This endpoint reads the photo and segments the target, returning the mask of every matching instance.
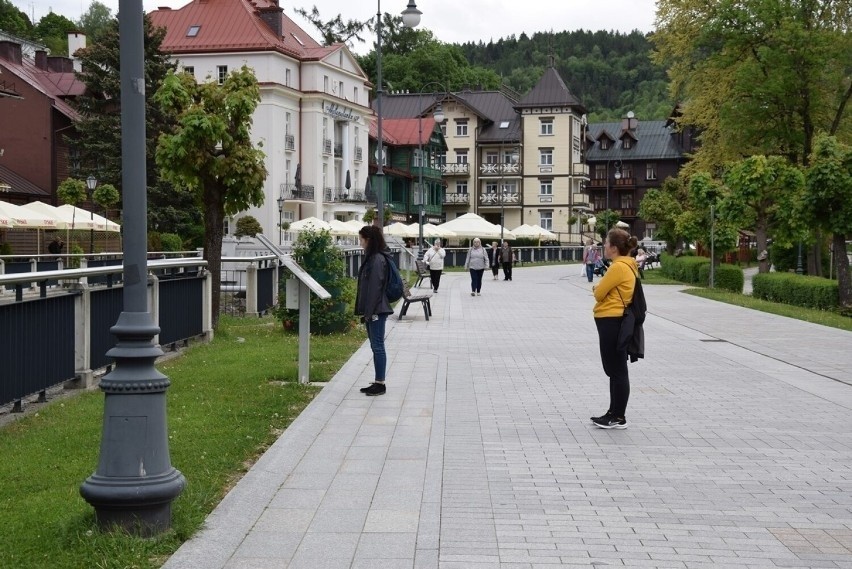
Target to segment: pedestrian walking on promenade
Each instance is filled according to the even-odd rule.
[[[596,303],[593,310],[595,322],[599,337],[599,347],[603,369],[610,381],[610,405],[606,413],[598,417],[591,417],[592,423],[598,427],[608,429],[623,429],[627,428],[626,411],[630,390],[627,362],[628,355],[626,347],[619,348],[619,334],[626,306],[632,302],[638,270],[635,260],[629,256],[630,251],[637,246],[638,240],[622,229],[614,228],[609,231],[603,245],[604,255],[612,261],[606,273],[597,285],[592,287]]]
[[[514,258],[514,254],[511,246],[509,245],[508,240],[504,240],[500,252],[500,258],[502,265],[504,277],[504,281],[512,281],[512,269]]]
[[[497,242],[495,240],[487,251],[489,258],[489,262],[491,269],[493,280],[498,280],[498,274],[500,266],[500,250]]]
[[[433,245],[424,255],[423,261],[428,265],[430,272],[430,279],[434,294],[438,292],[439,286],[443,268],[444,268],[444,259],[446,255],[446,251],[442,248],[440,239],[436,239]]]
[[[471,277],[471,296],[475,296],[481,295],[482,278],[485,270],[489,265],[489,257],[479,238],[475,238],[471,247],[468,252],[464,266],[466,270],[469,270]]]
[[[355,314],[361,317],[361,321],[365,324],[373,356],[375,372],[374,383],[359,390],[369,396],[383,395],[386,391],[385,383],[387,360],[384,341],[387,316],[393,313],[385,294],[388,278],[388,262],[384,254],[386,246],[381,229],[375,225],[363,226],[359,231],[360,246],[365,250],[365,258],[359,270],[355,306]]]
[[[600,259],[600,254],[592,239],[588,239],[586,248],[584,249],[583,260],[584,265],[588,282],[593,282],[594,274],[594,269],[597,263]]]

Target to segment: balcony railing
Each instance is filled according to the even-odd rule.
[[[295,184],[281,184],[281,194],[285,200],[300,201],[314,201],[314,186],[303,184],[299,190]]]
[[[446,163],[441,165],[441,170],[442,174],[446,176],[453,175],[469,175],[469,163],[465,162],[458,162],[454,163]]]
[[[614,187],[631,187],[629,188],[635,187],[636,183],[636,179],[632,177],[627,178],[623,178],[615,180]]]
[[[357,161],[362,161],[363,159],[363,148],[359,146],[360,147],[355,147],[355,158],[353,158]]]
[[[485,206],[516,205],[520,204],[520,192],[505,192],[501,193],[493,192],[491,193],[486,193],[480,194],[480,205]]]
[[[573,163],[573,171],[575,175],[589,177],[589,169],[588,164],[582,163]]]
[[[337,159],[338,158],[342,157],[343,151],[343,145],[344,144],[340,143],[338,144],[334,144],[334,155]]]
[[[454,193],[446,193],[444,196],[443,203],[446,205],[458,204],[459,205],[468,205],[470,202],[470,198],[469,194],[465,193]]]
[[[324,201],[328,203],[364,203],[368,202],[367,196],[364,190],[360,189],[332,188],[324,188]]]
[[[331,154],[332,152],[332,143],[331,139],[323,139],[323,154]]]
[[[289,150],[291,151],[295,149],[295,139],[294,135],[290,134],[286,134],[285,137],[285,150]]]
[[[480,165],[480,173],[483,175],[516,175],[520,174],[522,170],[520,164],[514,163],[488,163]]]

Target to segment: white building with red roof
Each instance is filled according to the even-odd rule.
[[[198,81],[223,81],[228,73],[245,65],[254,70],[261,90],[261,100],[254,116],[252,134],[255,142],[262,142],[269,174],[264,187],[264,205],[244,212],[257,218],[267,236],[278,236],[279,217],[284,222],[314,216],[324,219],[360,219],[369,207],[364,189],[368,176],[367,149],[371,116],[369,79],[345,44],[322,46],[291,20],[275,0],[194,0],[180,9],[161,8],[150,13],[152,23],[167,30],[162,46],[163,51],[171,53],[181,69],[193,74]],[[279,200],[284,197],[283,211],[279,214]],[[354,200],[356,194],[363,199]]]

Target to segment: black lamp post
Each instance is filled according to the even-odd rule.
[[[800,275],[804,274],[803,263],[802,246],[802,242],[800,239],[798,243],[797,262],[796,268],[795,270],[796,274]]]
[[[446,93],[446,89],[441,83],[435,82],[431,82],[423,86],[418,95],[418,148],[419,156],[417,204],[419,207],[419,222],[418,260],[423,258],[423,235],[425,194],[423,184],[423,170],[426,161],[424,160],[422,140],[422,96],[427,87],[438,86]],[[439,101],[433,115],[434,120],[439,124],[443,122],[445,118],[443,112],[441,103]],[[429,134],[431,140],[431,131]]]
[[[90,204],[90,222],[92,222],[92,227],[90,227],[90,255],[93,254],[93,209],[94,209],[92,201],[93,192],[97,186],[97,180],[94,175],[89,175],[86,180],[87,192]]]
[[[283,190],[281,194],[277,200],[279,215],[279,246],[283,245],[283,212],[285,201]]]
[[[123,309],[111,331],[117,338],[116,346],[106,353],[115,360],[115,369],[101,379],[100,386],[105,395],[104,412],[99,462],[96,472],[86,479],[80,489],[82,497],[94,507],[98,525],[105,529],[119,528],[137,535],[149,536],[163,532],[171,526],[171,503],[182,491],[186,482],[181,472],[172,467],[170,461],[166,415],[166,391],[171,382],[154,367],[154,360],[164,352],[152,342],[160,330],[153,320],[148,305],[145,103],[142,0],[121,0],[119,17],[123,202],[124,206]]]
[[[382,73],[382,23],[381,0],[377,0],[376,31],[377,36],[376,53],[376,68],[377,80],[376,101],[377,123],[377,169],[376,174],[378,187],[376,193],[377,214],[379,227],[383,230],[384,224],[384,172],[383,168],[384,156],[382,113],[382,96],[383,92]],[[403,25],[409,28],[415,28],[419,23],[422,12],[417,9],[414,0],[410,0],[406,9],[402,13]]]

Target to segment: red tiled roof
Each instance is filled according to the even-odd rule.
[[[288,17],[281,12],[282,37],[277,37],[275,32],[260,18],[260,11],[278,6],[276,2],[269,0],[195,0],[179,9],[161,9],[150,12],[152,24],[167,29],[162,45],[164,51],[178,54],[185,53],[263,50],[274,50],[302,59],[319,59],[339,49],[340,45],[324,47],[313,39]],[[192,26],[200,26],[194,38],[186,34]]]
[[[430,116],[422,118],[422,129],[418,118],[388,119],[383,120],[383,131],[387,131],[390,136],[396,140],[396,144],[401,145],[410,145],[427,144],[434,129],[435,123],[434,117]]]

